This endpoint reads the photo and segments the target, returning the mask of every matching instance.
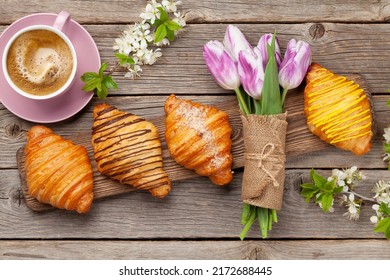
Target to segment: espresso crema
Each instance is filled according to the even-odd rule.
[[[43,30],[33,30],[27,31],[16,38],[9,50],[7,58],[7,69],[10,77],[14,84],[20,89],[32,95],[48,95],[60,89],[68,80],[72,72],[73,64],[73,57],[70,49],[64,40],[53,31]]]

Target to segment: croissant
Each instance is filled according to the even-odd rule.
[[[187,100],[182,100],[172,95],[165,101],[166,125],[166,131],[165,135],[168,148],[173,159],[179,164],[195,172],[200,175],[209,177],[212,182],[217,185],[225,185],[231,182],[233,177],[231,169],[232,161],[231,149],[232,143],[230,136],[232,131],[228,119],[228,115],[214,107],[204,105]]]
[[[370,102],[365,92],[359,85],[343,76],[337,75],[317,64],[313,62],[307,74],[306,79],[307,84],[304,91],[304,96],[305,112],[309,129],[312,133],[318,136],[323,140],[341,149],[348,150],[357,155],[361,155],[367,153],[372,147],[371,141],[373,134],[372,129],[373,117],[371,111]]]
[[[93,200],[93,174],[91,164],[86,149],[82,146],[76,145],[56,134],[49,128],[42,126],[33,126],[27,134],[27,144],[25,148],[25,163],[28,192],[30,196],[36,198],[39,202],[50,204],[55,207],[68,210],[74,210],[80,213],[84,213],[88,212]]]
[[[171,189],[171,184],[169,179],[163,168],[162,149],[157,128],[151,123],[133,114],[124,112],[106,104],[101,104],[94,107],[94,121],[92,133],[92,143],[99,172],[117,180],[123,183],[128,184],[138,189],[147,190],[154,196],[161,198],[165,197]]]

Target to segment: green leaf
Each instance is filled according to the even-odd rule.
[[[157,7],[157,8],[160,12],[160,18],[159,18],[161,22],[162,20],[163,24],[165,22],[169,19],[169,16],[167,12],[161,7]]]
[[[390,106],[390,98],[387,102],[387,106]]]
[[[337,194],[342,192],[344,189],[342,186],[340,187],[338,187],[334,188],[333,194]]]
[[[379,221],[377,225],[374,229],[374,232],[382,232],[384,233],[388,231],[390,226],[390,217],[386,217],[388,218],[385,218]]]
[[[165,38],[167,34],[167,30],[165,25],[163,24],[159,26],[156,30],[154,38],[154,42],[157,43],[161,41]]]
[[[333,193],[333,191],[335,187],[335,181],[333,180],[331,181],[326,181],[326,182],[323,186],[323,188],[326,192]]]
[[[99,70],[99,75],[102,79],[103,76],[103,72],[107,69],[108,66],[107,63],[102,63],[102,64]]]
[[[327,179],[326,179],[320,175],[313,169],[312,169],[310,173],[310,176],[316,186],[321,187],[327,183]]]
[[[174,41],[175,37],[175,35],[174,31],[173,31],[169,29],[167,29],[167,37],[171,42]]]
[[[258,221],[262,235],[262,238],[267,238],[269,226],[269,209],[267,208],[256,207],[257,209],[257,215]],[[272,226],[272,223],[271,224]]]
[[[249,218],[243,229],[240,234],[240,239],[243,240],[246,236],[248,232],[256,218],[257,211],[251,211],[250,217]]]
[[[302,189],[301,194],[305,199],[306,203],[309,203],[311,198],[318,193],[318,189]]]
[[[386,203],[382,202],[380,205],[379,211],[383,213],[385,215],[390,215],[390,208]]]
[[[118,87],[117,83],[113,80],[112,76],[108,75],[106,75],[103,80],[103,84],[109,89],[118,89]]]
[[[99,98],[100,99],[105,99],[107,97],[108,93],[108,88],[103,84],[101,84],[101,89],[99,89],[95,92]]]
[[[390,239],[390,227],[389,225],[384,233],[386,238],[389,239]]]
[[[99,77],[98,73],[94,72],[86,72],[80,77],[83,82],[85,83],[89,81],[94,79],[99,78]]]
[[[183,26],[181,26],[177,23],[173,21],[168,21],[164,23],[167,27],[169,30],[173,31],[177,31],[183,28],[181,27]]]
[[[261,114],[264,115],[279,114],[283,112],[283,108],[281,98],[280,88],[279,84],[278,73],[275,56],[274,54],[275,50],[275,33],[272,38],[271,46],[267,44],[268,62],[265,70],[262,97],[262,103]]]
[[[322,207],[322,208],[324,212],[328,212],[331,206],[332,206],[333,198],[332,194],[328,193],[327,193],[323,195],[321,199]]]
[[[133,57],[120,53],[116,53],[115,55],[119,60],[120,65],[125,66],[123,65],[130,64],[135,64]]]
[[[88,91],[86,92],[92,91],[96,88],[97,88],[100,83],[101,85],[101,81],[99,77],[92,79],[86,82],[82,89],[84,91]]]
[[[386,143],[384,145],[385,151],[386,153],[390,153],[390,144]]]

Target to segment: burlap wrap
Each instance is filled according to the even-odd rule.
[[[245,165],[242,186],[242,198],[245,203],[265,208],[280,210],[282,206],[285,174],[285,144],[287,125],[286,117],[287,113],[275,115],[241,115],[243,126],[243,130],[245,149]]]

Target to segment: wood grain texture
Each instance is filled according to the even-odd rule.
[[[313,0],[304,2],[297,0],[289,1],[285,0],[276,2],[268,0],[257,1],[253,0],[231,1],[227,0],[215,1],[208,0],[204,1],[184,1],[180,10],[186,13],[186,21],[191,22],[281,22],[324,21],[387,22],[390,15],[389,1],[380,1],[350,0],[341,2],[336,0],[326,1]],[[23,3],[22,9],[18,0],[8,0],[0,2],[0,24],[8,24],[23,16],[33,13],[44,12],[50,12],[57,13],[64,9],[69,11],[75,19],[83,23],[105,23],[120,22],[124,23],[138,21],[138,17],[146,5],[144,0],[135,0],[131,1],[121,0],[102,1],[82,0],[73,0],[69,1],[57,0],[52,1],[46,0],[33,0]]]
[[[320,151],[328,148],[328,145],[321,141],[315,136],[310,133],[306,124],[306,117],[302,114],[303,106],[302,93],[297,92],[290,100],[286,106],[289,116],[287,120],[289,124],[286,138],[286,152],[287,156],[300,156],[312,152]],[[93,148],[91,144],[91,133],[89,128],[88,131],[80,132],[68,138],[77,144],[83,145],[88,151],[92,164],[94,172],[94,199],[100,199],[134,191],[134,189],[119,183],[99,173],[93,156]],[[232,128],[232,154],[234,159],[232,169],[240,168],[244,166],[244,145],[242,127],[238,105],[234,102],[225,101],[214,104],[217,108],[226,112],[229,117],[229,122]],[[165,131],[165,114],[148,119],[155,124],[160,134],[160,140],[162,144],[163,152],[164,169],[172,182],[199,177],[192,171],[190,171],[179,165],[170,157],[167,147],[164,135]],[[17,151],[17,163],[20,175],[21,183],[21,188],[23,192],[27,206],[35,211],[45,211],[52,208],[46,204],[41,203],[29,195],[24,165],[24,146]],[[349,77],[361,86],[365,91],[370,100],[372,100],[371,95],[367,88],[367,84],[362,77],[354,75]]]
[[[360,74],[365,78],[373,94],[387,94],[390,82],[390,65],[384,57],[390,57],[390,32],[387,24],[360,24],[326,23],[276,24],[237,24],[244,33],[251,44],[256,46],[261,35],[268,32],[277,32],[283,54],[288,41],[292,38],[309,42],[311,46],[314,60],[335,73],[342,74]],[[117,95],[164,95],[168,93],[209,95],[222,94],[232,94],[232,91],[225,90],[218,86],[209,73],[203,59],[202,52],[203,45],[213,39],[222,41],[227,25],[223,24],[191,24],[186,27],[179,39],[172,43],[170,47],[163,49],[163,55],[154,66],[143,66],[142,78],[135,80],[130,80],[124,77],[124,72],[117,72],[113,75],[119,86],[119,90],[111,93]],[[114,53],[112,48],[116,38],[123,32],[127,25],[84,25],[94,38],[101,54],[101,59],[113,66],[115,61]],[[1,32],[5,27],[0,27]]]
[[[152,259],[165,260],[241,260],[304,260],[308,259],[325,260],[365,260],[390,259],[390,243],[383,240],[361,240],[330,240],[318,241],[314,240],[278,241],[164,241],[25,241],[21,240],[15,241],[0,241],[0,260],[39,260],[50,259],[104,260],[108,259],[121,260],[148,260]]]
[[[212,185],[207,178],[197,178],[174,183],[170,195],[161,201],[152,197],[146,192],[135,192],[95,201],[89,214],[85,215],[59,210],[40,213],[34,212],[27,207],[21,194],[17,170],[0,170],[0,239],[64,239],[68,238],[81,239],[164,239],[170,240],[181,239],[218,239],[222,238],[237,239],[242,227],[240,223],[241,209],[241,192],[242,170],[236,170],[233,181],[229,186],[222,188]],[[287,170],[283,203],[283,208],[279,213],[279,223],[275,224],[270,234],[270,239],[284,239],[288,238],[301,239],[337,239],[354,238],[363,239],[372,238],[383,239],[383,234],[373,232],[373,225],[368,218],[374,213],[369,203],[363,206],[361,218],[358,222],[348,221],[342,214],[347,210],[336,203],[334,213],[324,213],[317,205],[305,203],[304,199],[300,194],[300,184],[309,180],[309,169]],[[390,180],[389,170],[363,170],[368,179],[360,184],[355,190],[368,197],[373,197],[372,188],[379,179]],[[248,238],[261,239],[258,227],[254,226],[248,234]],[[331,170],[318,170],[325,176],[330,176]]]

